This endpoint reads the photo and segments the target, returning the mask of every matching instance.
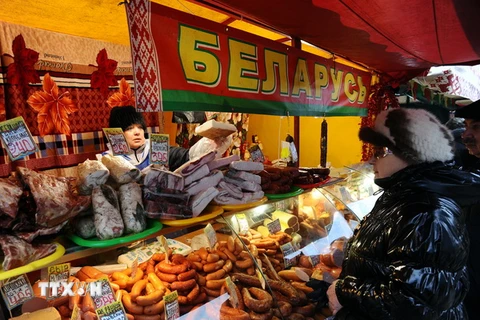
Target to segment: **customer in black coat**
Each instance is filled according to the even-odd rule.
[[[360,139],[375,145],[375,154],[372,160],[375,173],[375,182],[384,189],[383,195],[379,198],[370,214],[361,222],[347,246],[341,276],[328,289],[329,306],[337,318],[358,319],[468,319],[463,302],[469,287],[467,268],[469,241],[465,225],[465,217],[460,206],[468,204],[474,196],[480,192],[480,177],[457,170],[444,163],[454,158],[454,143],[450,131],[431,114],[424,110],[406,109],[395,109],[382,112],[376,119],[375,128],[365,128],[360,131]]]

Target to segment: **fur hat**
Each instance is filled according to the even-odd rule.
[[[434,115],[423,109],[410,109],[398,108],[383,111],[377,116],[374,128],[362,128],[359,133],[360,139],[365,142],[370,143],[376,146],[388,147],[393,153],[411,164],[439,161],[445,162],[454,158],[454,139],[449,129],[440,123]]]
[[[116,107],[113,107],[110,112],[109,125],[110,128],[120,128],[124,131],[130,126],[134,124],[141,125],[144,130],[146,130],[146,123],[141,113],[137,112],[133,106],[120,106]]]
[[[470,119],[480,120],[480,100],[478,100],[458,109],[455,113],[455,117]]]

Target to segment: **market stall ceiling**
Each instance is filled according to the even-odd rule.
[[[480,60],[480,32],[477,31],[480,14],[480,1],[473,0],[319,0],[196,0],[196,2],[212,5],[248,17],[286,34],[299,38],[319,47],[361,63],[377,70],[399,76],[405,73],[412,74],[435,65],[460,64],[478,64]]]

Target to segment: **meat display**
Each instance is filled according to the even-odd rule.
[[[24,240],[10,235],[0,235],[0,245],[4,253],[3,270],[9,270],[20,267],[49,255],[56,251],[56,244],[41,244],[33,246]]]
[[[73,188],[72,184],[74,184],[72,179],[61,177],[56,177],[36,172],[27,168],[19,167],[18,169],[24,182],[28,186],[33,197],[37,208],[35,221],[38,226],[47,227],[52,227],[62,223],[67,220],[76,216],[79,212],[84,210],[90,206],[91,200],[90,196],[79,196]]]
[[[133,182],[120,186],[119,191],[119,196],[121,211],[122,216],[125,227],[125,234],[133,233],[137,233],[141,232],[146,229],[146,218],[145,211],[143,207],[142,196],[142,191],[140,185],[134,182]]]
[[[146,175],[143,182],[145,186],[151,190],[171,189],[174,190],[183,190],[185,185],[183,176],[179,174],[154,168],[151,168]]]
[[[122,235],[124,231],[124,224],[120,212],[120,208],[117,195],[114,189],[107,185],[103,185],[98,187],[94,187],[92,193],[92,202],[94,214],[94,223],[97,237],[102,240],[110,239],[118,237]]]

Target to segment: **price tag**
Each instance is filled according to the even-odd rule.
[[[50,288],[52,288],[52,292],[47,292],[47,300],[54,299],[62,295],[64,288],[59,284],[62,282],[67,282],[69,278],[70,274],[70,263],[61,264],[47,267],[48,275],[48,279],[49,283],[58,283],[59,285],[58,287],[54,286]]]
[[[112,152],[115,155],[121,155],[128,154],[130,153],[130,149],[125,137],[122,129],[120,128],[103,128],[103,130],[111,146]]]
[[[169,256],[168,258],[169,247],[166,238],[162,235],[157,237],[157,241],[159,241],[162,246],[165,253],[165,260],[168,264],[169,262]]]
[[[72,314],[70,319],[73,320],[81,320],[80,308],[79,308],[77,304],[75,304],[73,310],[72,309]]]
[[[176,290],[165,296],[164,295],[163,299],[165,302],[165,319],[168,320],[172,320],[177,319],[180,315],[179,305],[178,300],[178,294]]]
[[[1,293],[6,304],[8,309],[11,310],[16,307],[33,298],[34,297],[33,290],[27,277],[23,273],[23,275],[13,278],[8,279],[3,285],[1,289]]]
[[[264,156],[262,151],[258,145],[253,145],[253,146],[249,148],[250,158],[251,160],[255,162],[259,162],[263,163],[265,160]]]
[[[263,276],[260,271],[260,270],[257,269],[256,272],[258,278],[260,282],[262,289],[264,289],[265,291],[266,284],[265,280]]]
[[[243,214],[237,214],[235,215],[237,219],[239,226],[239,232],[241,235],[245,235],[248,233],[249,229],[249,225],[246,217],[245,214],[241,213]]]
[[[309,259],[313,267],[320,263],[320,256],[318,255],[314,255],[312,256],[308,256]]]
[[[230,296],[230,301],[233,307],[233,308],[237,308],[239,304],[239,298],[235,289],[236,287],[234,283],[232,281],[229,275],[225,280],[226,286]]]
[[[89,286],[96,286],[101,288],[100,292],[102,293],[99,295],[92,296],[95,306],[95,310],[100,309],[105,306],[109,305],[116,301],[114,293],[107,278],[103,277],[96,281],[89,284]],[[90,288],[89,292],[93,291]]]
[[[168,167],[168,163],[169,141],[169,134],[150,134],[150,163],[155,164],[159,164]]]
[[[287,256],[295,252],[295,249],[290,241],[280,246],[280,248],[284,256],[284,263],[285,267],[284,268],[286,269],[291,266],[296,265],[296,257],[292,259],[287,258]]]
[[[0,122],[0,137],[4,145],[11,160],[14,161],[23,158],[28,155],[39,151],[38,147],[35,142],[22,116]]]
[[[217,241],[216,233],[212,225],[210,223],[204,228],[204,232],[208,240],[210,249],[211,248],[215,248],[214,247]]]
[[[268,228],[270,234],[274,234],[280,231],[281,231],[281,227],[280,220],[278,219],[276,219],[271,222],[267,224],[267,228]]]
[[[138,258],[135,258],[135,259],[132,264],[131,269],[132,269],[131,276],[129,277],[134,278],[135,278],[136,272],[137,274],[138,266]]]
[[[102,307],[96,310],[96,314],[97,314],[99,320],[126,320],[127,316],[125,311],[121,302],[117,301],[114,302],[108,305]]]

